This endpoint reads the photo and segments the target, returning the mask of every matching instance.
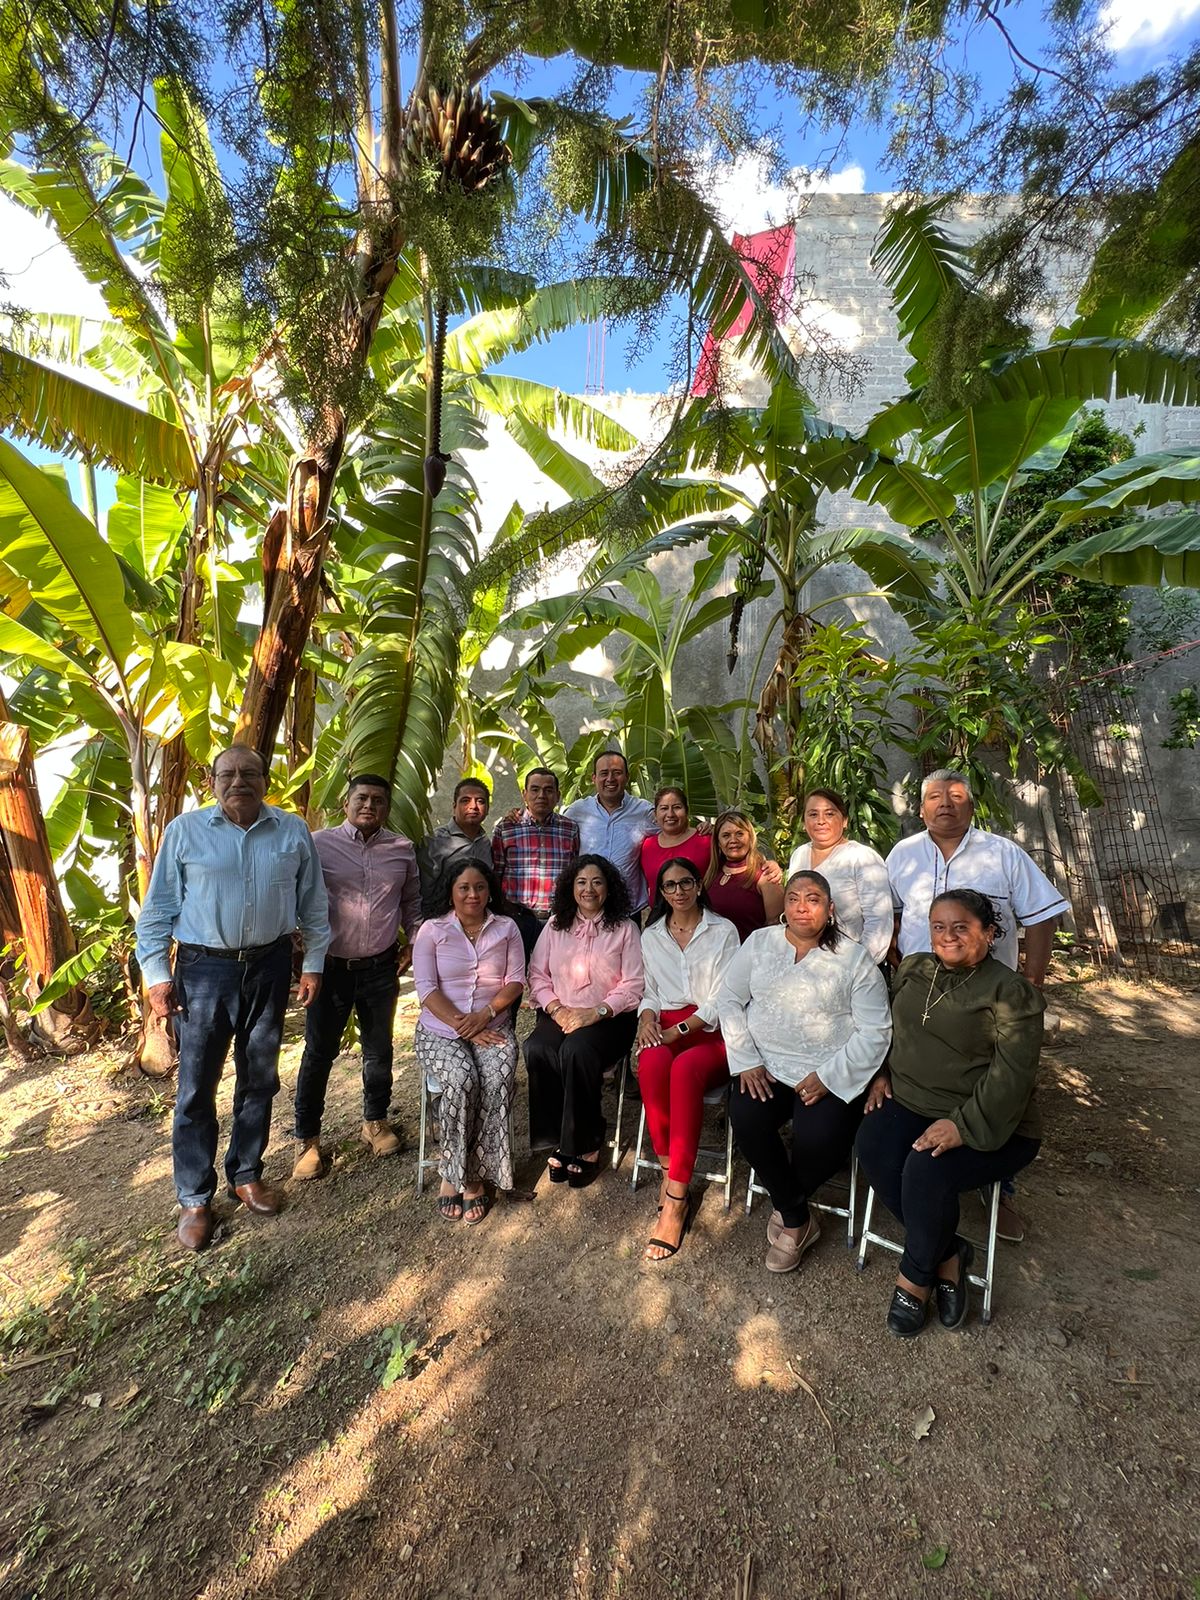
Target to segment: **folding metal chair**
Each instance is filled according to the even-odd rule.
[[[729,1084],[725,1083],[710,1090],[704,1096],[705,1109],[720,1107],[724,1109],[726,1132],[724,1152],[717,1146],[701,1146],[697,1152],[697,1166],[693,1176],[705,1182],[720,1183],[724,1190],[724,1210],[730,1210],[732,1191],[733,1152],[732,1126],[728,1113]],[[661,1166],[653,1151],[648,1157],[642,1154],[645,1138],[646,1114],[643,1102],[632,1171],[631,1186],[636,1192],[641,1169],[647,1169],[661,1175]],[[708,1171],[699,1170],[699,1165],[702,1161],[715,1163],[721,1161],[723,1156],[724,1167]]]
[[[998,1218],[1001,1195],[1001,1184],[999,1180],[990,1187],[989,1223],[986,1251],[986,1270],[983,1276],[973,1272],[968,1273],[968,1283],[984,1292],[981,1321],[986,1325],[991,1321],[996,1248],[998,1232]],[[896,1255],[903,1254],[903,1247],[890,1238],[872,1231],[871,1222],[875,1197],[873,1188],[868,1186],[856,1268],[861,1272],[865,1267],[868,1244],[875,1244]]]
[[[846,1245],[849,1250],[854,1250],[857,1197],[858,1161],[852,1150],[849,1168],[849,1190],[847,1204],[842,1206],[819,1202],[810,1197],[809,1206],[819,1212],[847,1219],[847,1230]],[[756,1183],[755,1169],[750,1168],[745,1205],[747,1215],[751,1212],[755,1196],[768,1194],[767,1188]]]
[[[436,1170],[440,1159],[438,1155],[426,1156],[427,1130],[429,1124],[437,1115],[435,1105],[442,1093],[442,1087],[434,1073],[423,1073],[421,1084],[418,1155],[415,1193],[419,1197],[423,1192],[426,1172],[430,1169]],[[510,1150],[515,1150],[515,1095],[509,1109],[509,1134]]]
[[[621,1141],[626,1082],[631,1070],[631,1055],[628,1053],[603,1075],[603,1083],[607,1086],[616,1078],[619,1084],[616,1116],[614,1132],[610,1141],[612,1149],[611,1167],[614,1171],[618,1168],[624,1152],[624,1148]]]

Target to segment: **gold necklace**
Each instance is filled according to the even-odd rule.
[[[922,1025],[927,1024],[933,1009],[949,994],[955,992],[969,982],[974,973],[974,968],[957,984],[940,992],[936,1000],[932,999],[937,976],[942,969],[940,965],[935,963],[935,967],[933,972],[922,1015]]]

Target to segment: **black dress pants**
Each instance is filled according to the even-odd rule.
[[[767,1188],[773,1205],[788,1228],[803,1227],[809,1218],[808,1197],[838,1172],[847,1161],[861,1116],[865,1093],[848,1104],[830,1092],[808,1106],[790,1085],[775,1082],[769,1099],[761,1101],[743,1089],[737,1077],[732,1078],[729,1113],[737,1147],[755,1171],[757,1180]],[[793,1129],[790,1156],[780,1132],[790,1118]]]
[[[637,1012],[622,1013],[567,1034],[539,1007],[535,1027],[523,1045],[529,1082],[530,1104],[530,1137],[532,1146],[556,1146],[565,1156],[585,1155],[598,1148],[602,1137],[601,1094],[603,1073],[629,1052],[637,1027]]]
[[[924,1287],[934,1284],[937,1267],[955,1252],[960,1211],[958,1195],[1012,1176],[1035,1159],[1040,1141],[1015,1134],[996,1151],[980,1151],[965,1145],[938,1155],[913,1150],[913,1142],[937,1119],[914,1113],[893,1097],[863,1119],[856,1141],[857,1156],[877,1196],[905,1228],[905,1247],[899,1270],[910,1282]]]

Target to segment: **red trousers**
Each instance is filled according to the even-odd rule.
[[[643,1049],[638,1060],[638,1082],[653,1148],[661,1161],[666,1160],[669,1180],[678,1185],[691,1182],[702,1128],[704,1094],[729,1079],[725,1045],[717,1032],[691,1033],[671,1043]],[[664,1031],[694,1014],[695,1006],[661,1012],[660,1021]]]

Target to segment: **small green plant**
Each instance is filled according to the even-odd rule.
[[[180,1374],[173,1393],[188,1407],[213,1413],[221,1409],[233,1398],[245,1375],[245,1363],[226,1347],[226,1341],[236,1326],[233,1317],[226,1317],[214,1332],[210,1354],[202,1366],[190,1366]]]
[[[417,1340],[406,1339],[406,1330],[403,1324],[393,1324],[381,1330],[375,1347],[369,1354],[365,1363],[366,1369],[377,1374],[382,1388],[387,1390],[406,1376],[408,1368],[420,1345]]]
[[[1187,686],[1171,696],[1169,703],[1172,714],[1172,724],[1168,736],[1162,740],[1162,748],[1176,750],[1193,749],[1200,738],[1200,694],[1194,686]]]
[[[0,1354],[10,1358],[39,1352],[51,1342],[51,1319],[46,1306],[27,1298],[0,1316]]]
[[[158,1295],[155,1307],[155,1319],[161,1321],[182,1321],[195,1328],[207,1310],[214,1306],[238,1304],[253,1298],[261,1288],[253,1263],[247,1259],[234,1268],[197,1261],[189,1261],[176,1280]]]

